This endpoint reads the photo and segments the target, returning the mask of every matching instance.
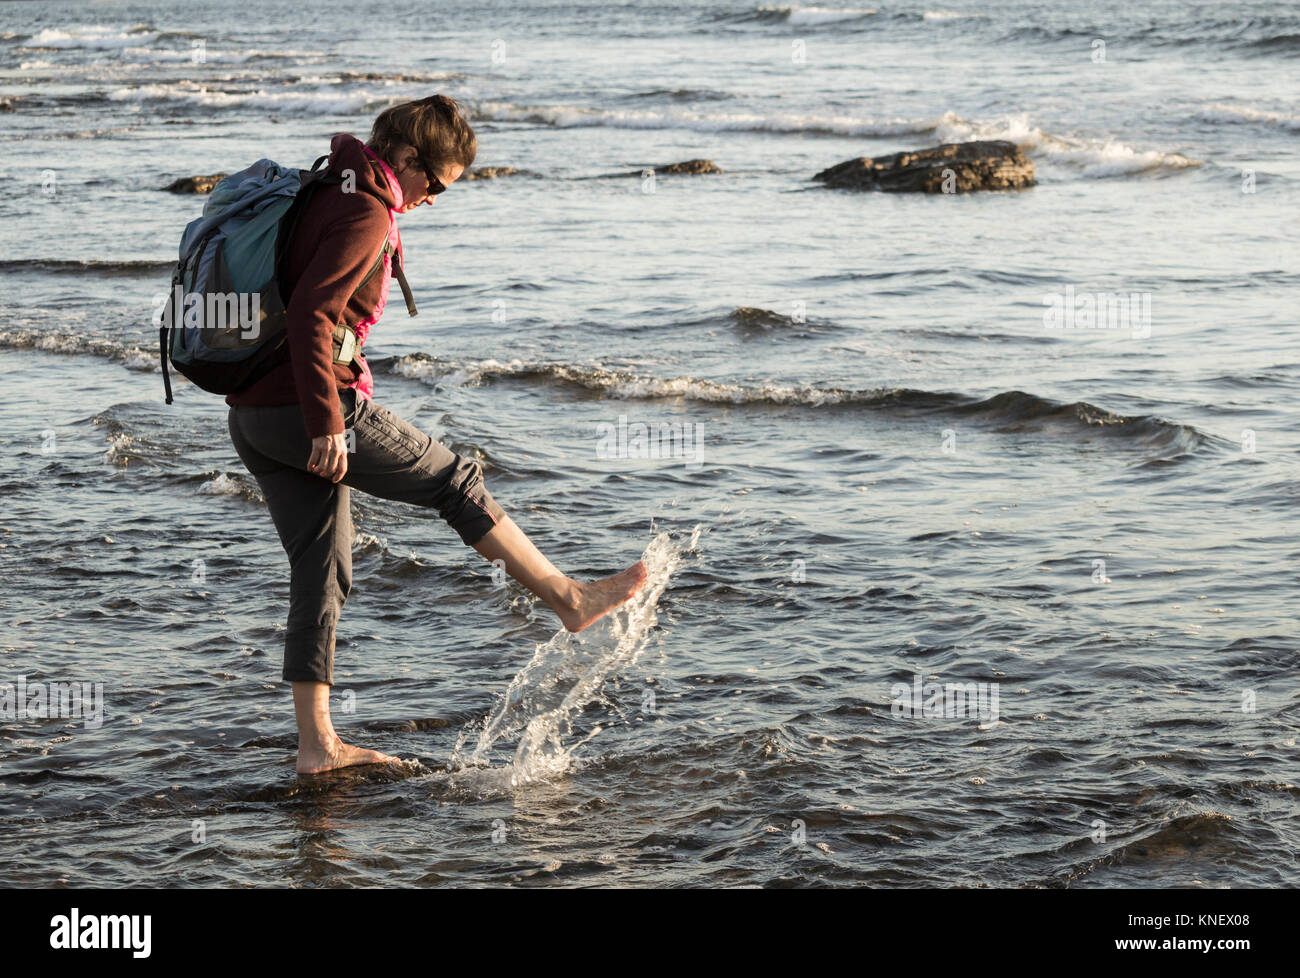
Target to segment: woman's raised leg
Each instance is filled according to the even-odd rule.
[[[558,616],[566,629],[579,632],[631,597],[646,583],[647,571],[640,561],[618,574],[590,583],[581,583],[563,574],[544,556],[496,502],[484,486],[481,463],[451,451],[415,426],[372,400],[355,401],[355,412],[345,412],[354,433],[354,444],[342,482],[358,490],[384,498],[435,509],[466,543],[491,561],[501,561],[505,571],[544,601]]]
[[[503,516],[489,532],[472,545],[475,550],[494,563],[500,560],[505,571],[544,601],[560,618],[566,629],[575,632],[583,630],[612,609],[627,601],[645,584],[647,573],[644,564],[640,561],[616,575],[587,584],[581,583],[561,573],[536,547],[509,516]]]

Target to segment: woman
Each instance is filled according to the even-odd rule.
[[[283,676],[292,686],[299,735],[297,772],[316,773],[348,765],[397,761],[392,756],[342,743],[332,725],[329,709],[336,624],[351,587],[350,489],[436,509],[469,546],[496,563],[550,606],[568,630],[578,632],[633,596],[646,582],[646,569],[641,562],[612,577],[584,585],[560,573],[502,510],[483,485],[481,465],[455,453],[372,400],[373,380],[360,348],[385,307],[393,267],[385,246],[392,248],[400,269],[401,247],[395,218],[433,200],[459,178],[476,157],[476,138],[455,100],[439,95],[391,107],[378,116],[366,145],[347,133],[334,136],[328,170],[343,181],[316,187],[284,256],[281,281],[290,292],[286,323],[288,358],[246,389],[227,396],[229,429],[236,451],[261,488],[292,569]],[[382,253],[380,274],[370,273]],[[351,452],[345,430],[353,434]]]

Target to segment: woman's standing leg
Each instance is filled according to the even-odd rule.
[[[286,632],[282,678],[291,683],[299,734],[297,772],[314,773],[342,766],[398,760],[388,755],[344,744],[333,728],[329,710],[329,692],[333,679],[336,625],[351,589],[352,528],[349,486],[335,484],[272,459],[251,445],[250,434],[261,440],[283,425],[283,419],[299,411],[295,405],[287,409],[232,408],[228,421],[232,440],[242,461],[257,480],[290,564],[290,607]],[[251,434],[242,424],[255,428]]]

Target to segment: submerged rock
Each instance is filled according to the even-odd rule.
[[[1002,139],[945,144],[927,149],[901,152],[881,157],[852,159],[822,171],[812,177],[835,189],[874,190],[896,192],[961,193],[979,190],[1008,190],[1033,186],[1035,182],[1034,165],[1014,143]]]
[[[647,169],[653,170],[656,175],[663,174],[720,174],[725,172],[710,160],[704,159],[693,159],[691,160],[660,166],[644,168],[640,170],[631,171],[630,175],[639,176]]]
[[[181,178],[164,188],[164,190],[177,193],[208,194],[227,174],[220,173],[204,176],[194,176]]]
[[[675,163],[657,169],[657,172],[661,172],[677,174],[720,174],[725,172],[709,159],[693,159],[687,161]]]
[[[511,167],[500,166],[502,167],[481,167],[464,173],[459,179],[466,180],[480,180],[497,178],[504,176],[515,175],[538,176],[534,171],[522,170]]]
[[[792,317],[780,314],[771,310],[755,307],[737,307],[730,315],[731,320],[738,326],[748,329],[766,329],[789,326],[793,321]]]

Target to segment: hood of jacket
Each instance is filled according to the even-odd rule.
[[[339,133],[330,141],[331,154],[326,168],[327,172],[346,177],[346,171],[350,170],[355,176],[357,191],[371,193],[380,198],[391,212],[402,205],[402,193],[395,174],[388,165],[368,150],[362,141],[349,133]]]

